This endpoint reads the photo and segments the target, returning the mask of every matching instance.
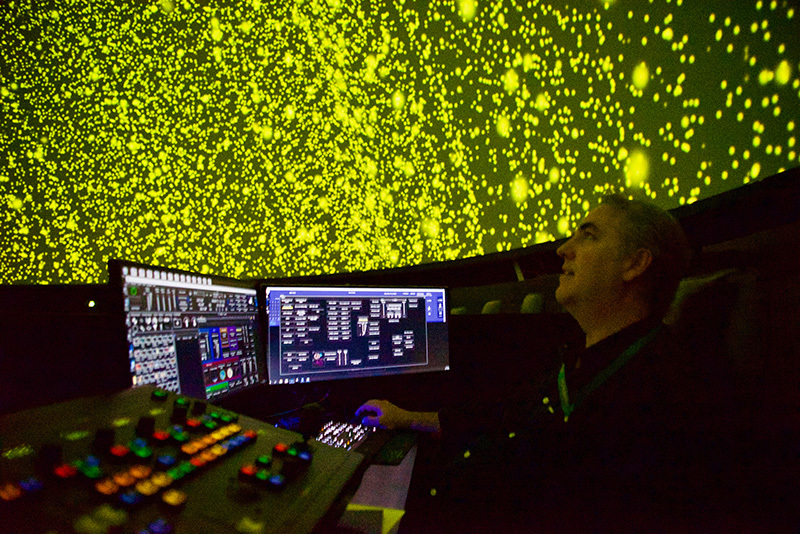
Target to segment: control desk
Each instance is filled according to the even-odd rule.
[[[148,534],[185,533],[201,534],[234,533],[254,534],[310,532],[336,523],[340,495],[363,463],[362,454],[302,439],[301,435],[198,401],[146,385],[111,395],[78,399],[0,417],[0,533],[125,533]]]

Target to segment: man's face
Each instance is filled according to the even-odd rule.
[[[557,250],[557,254],[563,259],[563,270],[556,293],[556,300],[571,312],[588,306],[602,308],[614,302],[621,293],[623,285],[623,277],[626,261],[622,254],[623,240],[621,225],[623,216],[607,205],[602,205],[590,212],[578,227],[572,237]]]

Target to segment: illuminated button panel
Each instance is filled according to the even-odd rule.
[[[264,501],[288,493],[290,502],[307,481],[292,489],[293,482],[305,479],[313,461],[313,453],[306,442],[275,439],[280,431],[265,424],[240,423],[238,415],[203,404],[193,410],[194,400],[156,390],[139,396],[144,401],[136,404],[141,414],[117,414],[93,430],[88,427],[89,418],[77,417],[83,427],[60,433],[71,437],[62,444],[40,446],[16,445],[6,457],[21,457],[23,469],[0,469],[0,515],[7,517],[37,517],[29,511],[45,503],[50,510],[63,503],[63,518],[53,524],[45,523],[42,531],[88,533],[103,532],[174,532],[195,499],[201,499],[195,507],[222,504],[228,499],[246,496],[245,502],[264,507]],[[228,523],[231,532],[242,518],[238,517]],[[174,411],[181,413],[180,423],[175,422]],[[197,493],[198,483],[207,489]],[[205,484],[208,479],[214,479],[216,484]]]

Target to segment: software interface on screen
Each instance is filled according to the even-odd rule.
[[[257,297],[255,288],[241,287],[234,282],[203,275],[183,273],[157,268],[120,265],[130,368],[133,385],[154,384],[165,389],[198,398],[218,399],[264,381],[265,374],[259,351]]]
[[[268,308],[269,384],[294,384],[325,380],[444,370],[449,369],[448,336],[446,317],[446,290],[441,288],[275,287],[266,287],[266,300]]]

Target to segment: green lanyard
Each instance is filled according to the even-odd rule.
[[[601,372],[581,391],[576,396],[576,401],[570,404],[565,375],[565,364],[562,363],[558,376],[558,389],[560,402],[565,422],[567,421],[570,415],[578,405],[582,403],[585,398],[602,384],[626,363],[657,335],[663,326],[659,325],[650,331],[631,345],[607,367]]]

